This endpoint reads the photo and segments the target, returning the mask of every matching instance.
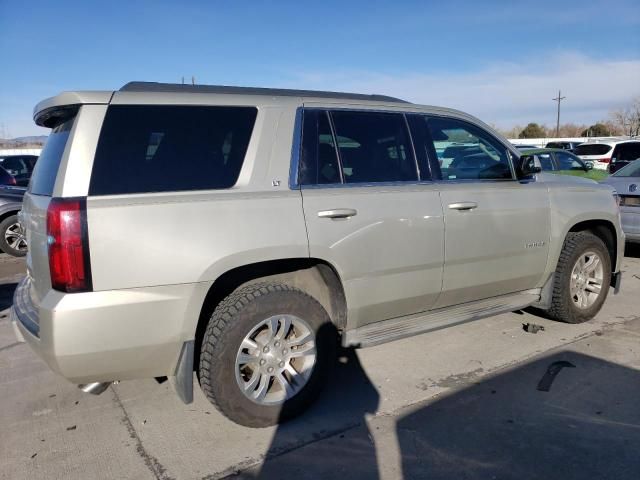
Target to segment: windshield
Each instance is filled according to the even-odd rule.
[[[637,160],[619,170],[612,175],[614,177],[640,177],[640,160]]]
[[[574,153],[578,155],[603,155],[608,153],[612,149],[612,145],[602,144],[588,144],[584,145],[579,145],[574,149]]]

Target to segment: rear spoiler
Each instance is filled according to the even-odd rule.
[[[50,128],[59,123],[63,119],[76,113],[79,107],[86,104],[105,105],[109,103],[113,95],[114,91],[72,91],[70,92],[63,92],[56,96],[44,100],[37,104],[34,110],[33,117],[36,124],[40,126]]]

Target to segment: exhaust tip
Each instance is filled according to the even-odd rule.
[[[78,385],[79,389],[86,393],[89,393],[95,395],[99,395],[102,393],[110,386],[111,382],[95,382],[94,383],[82,384]]]

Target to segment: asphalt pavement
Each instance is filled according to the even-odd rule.
[[[23,260],[0,255],[0,479],[213,479],[229,477],[271,479],[376,479],[422,478],[437,479],[527,479],[640,478],[640,248],[631,247],[624,261],[622,290],[618,296],[610,295],[598,317],[583,325],[568,325],[550,321],[528,312],[511,313],[362,350],[342,350],[331,381],[317,403],[303,416],[278,428],[251,429],[235,425],[219,414],[196,387],[194,404],[183,406],[167,382],[160,384],[151,379],[118,383],[99,396],[89,396],[53,373],[25,345],[17,342],[7,316],[13,290],[25,270]],[[522,328],[528,322],[545,328],[533,335]]]

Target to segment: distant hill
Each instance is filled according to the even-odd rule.
[[[43,135],[37,136],[30,136],[18,137],[10,139],[0,139],[0,147],[7,148],[12,148],[30,146],[42,146],[46,142],[47,136]]]

